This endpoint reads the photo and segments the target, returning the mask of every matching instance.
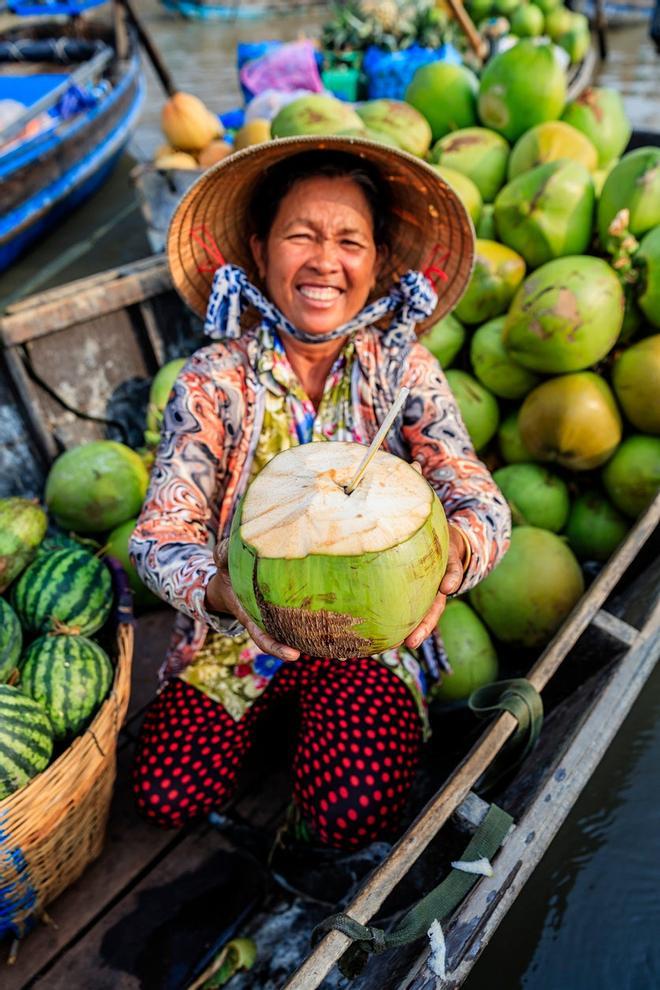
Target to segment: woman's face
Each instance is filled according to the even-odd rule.
[[[293,325],[309,333],[321,334],[337,328],[351,319],[363,308],[375,283],[378,263],[378,252],[374,241],[372,217],[365,195],[359,186],[350,178],[311,177],[295,184],[282,200],[265,243],[253,235],[251,245],[257,266],[270,298]]]

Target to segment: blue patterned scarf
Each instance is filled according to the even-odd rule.
[[[273,303],[249,280],[243,268],[226,263],[215,271],[204,324],[205,333],[213,339],[237,339],[241,333],[241,316],[250,306],[262,316],[262,326],[289,334],[298,340],[313,344],[322,343],[347,336],[392,314],[392,319],[386,333],[386,342],[413,336],[415,324],[429,317],[437,305],[437,296],[431,284],[421,272],[411,270],[405,273],[389,293],[364,307],[356,317],[334,330],[323,334],[312,334],[294,327]]]

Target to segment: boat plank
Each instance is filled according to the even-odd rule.
[[[635,701],[660,655],[660,600],[644,629],[617,668],[607,686],[561,752],[536,799],[517,824],[494,863],[494,876],[479,883],[468,896],[446,930],[448,979],[440,980],[427,968],[428,952],[424,953],[416,968],[416,972],[399,985],[398,990],[454,990],[461,985],[550,843],[591,776]],[[503,884],[511,875],[511,880],[502,891]]]
[[[141,715],[145,707],[155,695],[158,688],[158,671],[165,657],[169,644],[176,613],[172,608],[164,608],[144,613],[137,621],[132,672],[132,685],[125,729],[131,730],[136,727],[135,722]]]
[[[106,437],[108,425],[117,420],[122,427],[123,439],[130,441],[129,431],[132,421],[139,435],[140,402],[132,390],[128,399],[128,388],[134,388],[137,380],[150,378],[153,372],[141,341],[139,329],[135,327],[128,311],[119,311],[73,325],[54,337],[39,337],[26,346],[26,360],[42,422],[59,447],[64,448]],[[132,368],[132,376],[127,380],[126,368]]]
[[[45,300],[39,304],[4,316],[0,322],[0,339],[5,347],[11,347],[67,329],[74,325],[119,311],[171,288],[171,281],[164,259],[154,257],[150,266],[132,272],[111,281],[91,285],[86,290]]]
[[[151,255],[147,257],[71,281],[58,286],[51,287],[11,303],[5,310],[6,315],[14,316],[29,311],[63,300],[83,295],[90,290],[98,288],[133,275],[139,275],[145,272],[150,273],[155,267],[159,267],[163,261],[163,257]]]

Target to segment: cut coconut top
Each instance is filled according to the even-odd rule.
[[[252,482],[243,504],[240,534],[244,542],[252,546],[261,558],[301,558],[312,554],[356,556],[366,553],[380,552],[403,543],[427,522],[435,495],[423,477],[402,459],[383,451],[377,452],[355,490],[348,496],[344,488],[352,479],[367,449],[358,443],[316,442],[295,447],[276,455]]]

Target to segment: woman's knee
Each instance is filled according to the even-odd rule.
[[[235,794],[239,771],[248,747],[248,740],[242,738],[235,723],[221,707],[187,684],[178,681],[169,683],[153,702],[145,717],[137,745],[133,769],[133,791],[138,810],[152,822],[166,828],[176,828],[226,803]]]

